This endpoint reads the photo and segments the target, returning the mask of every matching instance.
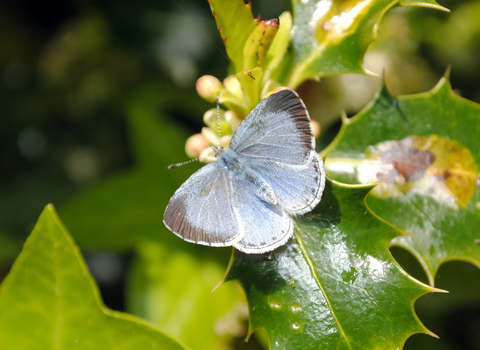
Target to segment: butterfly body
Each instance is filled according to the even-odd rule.
[[[246,253],[257,254],[270,251],[286,243],[293,233],[294,225],[292,217],[311,211],[319,202],[323,191],[325,180],[323,161],[315,151],[315,143],[308,113],[303,103],[296,93],[291,90],[283,90],[263,100],[246,118],[239,127],[233,137],[229,149],[223,148],[215,149],[217,161],[203,167],[189,178],[175,193],[167,206],[164,217],[164,223],[175,234],[187,241],[212,246],[232,246]]]
[[[232,181],[236,181],[252,191],[261,199],[271,204],[277,204],[277,202],[274,191],[268,183],[263,179],[259,173],[252,169],[249,165],[244,163],[232,149],[221,149],[221,152],[216,155],[219,166],[223,166],[229,171],[228,175]]]

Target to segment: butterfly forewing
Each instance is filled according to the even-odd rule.
[[[267,159],[285,164],[298,165],[304,164],[311,160],[312,154],[315,144],[310,119],[303,103],[296,93],[291,90],[283,90],[268,97],[258,104],[246,118],[238,128],[232,139],[230,146],[239,156],[260,159]]]
[[[212,163],[203,167],[194,174],[175,192],[166,209],[164,216],[164,223],[170,230],[185,240],[196,243],[213,246],[227,246],[231,245],[243,237],[244,233],[243,226],[239,221],[236,207],[237,203],[233,198],[231,178],[225,168],[216,163]]]

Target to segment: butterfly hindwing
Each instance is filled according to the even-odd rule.
[[[241,181],[233,185],[238,188],[233,191],[236,193],[235,199],[240,213],[241,220],[244,226],[245,234],[243,238],[233,245],[236,249],[249,254],[260,254],[274,249],[286,243],[293,233],[294,224],[291,218],[276,205],[272,205],[261,200],[251,189],[246,186]]]
[[[303,214],[311,211],[319,202],[321,198],[325,184],[325,173],[322,158],[314,151],[312,151],[312,160],[308,164],[300,166],[292,165],[287,165],[276,162],[266,161],[251,162],[251,169],[262,176],[263,180],[272,188],[274,192],[279,205],[289,214],[294,216]]]

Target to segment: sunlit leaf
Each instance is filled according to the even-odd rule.
[[[46,207],[11,271],[0,287],[0,342],[2,350],[63,349],[185,349],[172,339],[145,322],[133,316],[107,309],[102,303],[97,286],[91,277],[77,248],[55,213],[52,205]]]
[[[296,88],[305,80],[333,74],[348,73],[364,73],[362,63],[364,54],[369,44],[377,37],[377,28],[386,11],[392,7],[399,4],[407,6],[422,6],[445,10],[434,1],[415,1],[379,0],[366,1],[362,0],[350,0],[346,1],[338,0],[315,0],[311,1],[293,0],[294,12],[294,30],[292,35],[295,52],[295,58],[293,70],[287,82],[288,87]]]
[[[386,89],[381,90],[375,101],[355,117],[345,121],[341,133],[326,152],[330,152],[326,165],[327,172],[333,177],[349,183],[365,183],[377,181],[385,181],[374,189],[367,199],[367,204],[376,214],[412,235],[397,238],[391,243],[404,247],[415,255],[425,269],[432,286],[438,266],[446,260],[461,259],[480,266],[480,246],[475,240],[479,238],[480,214],[479,170],[480,156],[480,106],[454,94],[446,77],[442,79],[431,92],[395,98],[391,97]]]

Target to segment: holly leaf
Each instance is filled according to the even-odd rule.
[[[38,349],[138,349],[185,349],[182,346],[144,321],[130,315],[110,310],[103,305],[98,289],[87,268],[77,248],[55,213],[53,206],[49,205],[44,210],[11,271],[0,287],[0,343],[5,350]]]
[[[298,221],[295,240],[267,255],[247,255],[236,252],[226,279],[240,281],[246,293],[250,310],[250,333],[258,329],[266,332],[272,349],[400,349],[408,337],[415,333],[430,333],[416,317],[413,307],[415,300],[434,289],[413,279],[394,261],[386,245],[401,233],[372,214],[365,204],[365,197],[372,186],[349,186],[328,180],[322,200],[315,210]]]
[[[341,1],[321,0],[311,1],[293,0],[294,14],[294,29],[292,37],[295,54],[294,66],[286,85],[294,89],[298,87],[305,80],[334,74],[347,73],[365,73],[362,64],[364,55],[369,45],[377,36],[377,29],[382,18],[388,9],[396,5],[409,6],[420,6],[434,8],[441,10],[449,11],[432,0],[424,1],[401,1],[383,0],[365,1],[357,0]]]
[[[429,282],[433,286],[436,272],[442,263],[449,260],[464,260],[480,266],[480,248],[477,242],[480,223],[480,202],[478,164],[480,160],[480,105],[459,97],[452,91],[448,78],[444,76],[430,92],[394,98],[383,87],[372,103],[352,119],[345,119],[340,133],[326,152],[331,152],[325,165],[329,175],[344,182],[355,183],[384,182],[376,187],[368,197],[367,203],[371,210],[387,221],[412,235],[395,238],[391,244],[405,248],[417,258],[426,271]]]

